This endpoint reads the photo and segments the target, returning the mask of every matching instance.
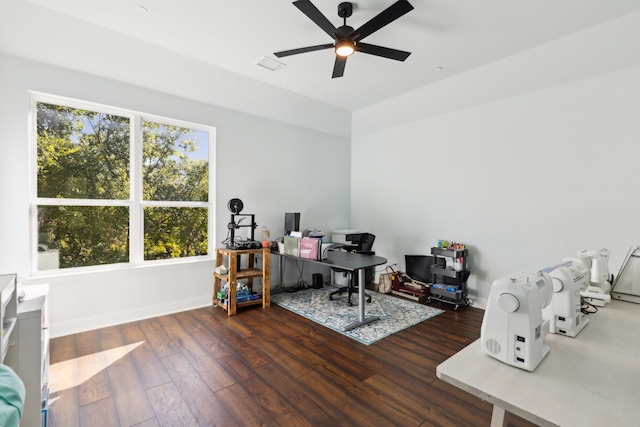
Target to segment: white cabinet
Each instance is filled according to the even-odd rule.
[[[25,404],[22,417],[21,425],[31,427],[46,426],[49,364],[49,334],[47,312],[47,300],[49,284],[42,285],[31,285],[20,287],[24,292],[24,299],[18,305],[17,311],[18,325],[18,344],[17,348],[18,362],[17,372],[24,383],[26,391]]]
[[[0,275],[0,320],[2,327],[2,336],[0,342],[0,362],[16,370],[17,364],[17,351],[16,347],[17,333],[17,305],[16,274]]]

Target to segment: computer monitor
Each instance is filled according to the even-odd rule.
[[[433,283],[433,276],[431,273],[431,266],[433,262],[433,257],[428,255],[405,255],[406,274],[412,279],[424,283]]]
[[[425,283],[432,283],[436,282],[435,276],[431,272],[431,266],[434,262],[433,256],[427,255],[405,255],[406,274],[414,280]],[[459,281],[454,278],[438,275],[437,279],[437,283],[442,284],[459,284]],[[443,257],[435,257],[435,264],[441,267],[446,267],[446,259]]]
[[[284,226],[285,231],[285,235],[289,235],[293,231],[300,231],[300,213],[285,213]]]

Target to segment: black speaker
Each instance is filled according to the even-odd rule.
[[[300,213],[285,213],[285,223],[284,221],[285,234],[289,234],[292,231],[299,231],[300,227]]]
[[[321,289],[323,286],[323,278],[322,274],[318,273],[314,273],[313,275],[312,273],[312,287],[315,289]]]

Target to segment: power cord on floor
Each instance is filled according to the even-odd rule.
[[[581,312],[584,314],[592,314],[597,312],[598,310],[597,306],[594,305],[588,302],[583,298],[581,298]]]
[[[306,289],[310,287],[303,278],[304,268],[304,263],[302,263],[302,267],[301,269],[300,265],[296,259],[296,265],[299,272],[299,276],[297,284],[291,287],[287,288],[287,292],[291,293],[300,291]]]

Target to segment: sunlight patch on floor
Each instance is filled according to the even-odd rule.
[[[136,343],[126,345],[76,358],[52,364],[49,371],[49,385],[51,393],[58,392],[78,386],[96,374],[105,369],[144,343],[146,341],[141,341]]]

